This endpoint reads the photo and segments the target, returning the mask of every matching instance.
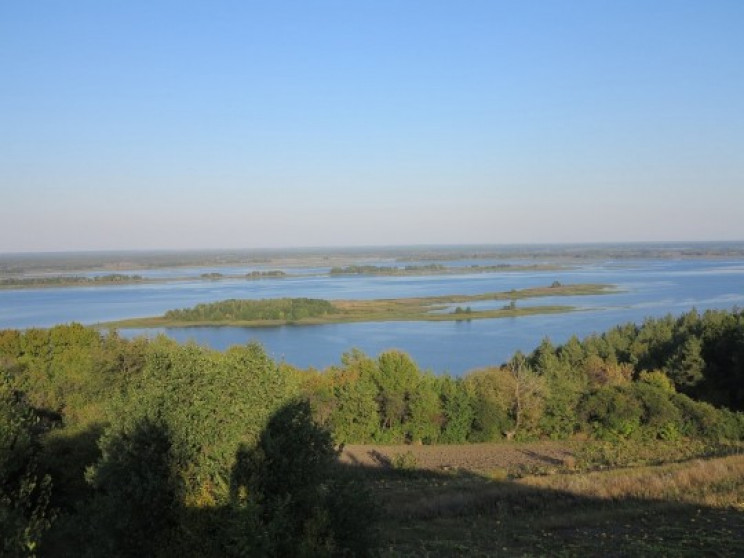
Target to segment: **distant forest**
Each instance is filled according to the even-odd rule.
[[[619,326],[604,333],[556,346],[546,339],[529,354],[516,354],[509,362],[457,378],[423,372],[404,352],[387,351],[374,358],[355,350],[343,355],[339,364],[324,371],[302,370],[270,359],[259,345],[234,346],[222,353],[192,344],[180,345],[164,337],[131,340],[74,324],[42,329],[0,331],[0,531],[3,554],[65,556],[74,548],[76,554],[219,556],[266,555],[364,553],[370,525],[365,498],[334,466],[334,444],[363,442],[429,444],[541,439],[640,440],[717,442],[744,438],[744,310],[695,312]],[[285,312],[303,312],[302,306]]]
[[[55,286],[78,285],[91,285],[125,283],[139,282],[143,281],[143,277],[139,275],[111,274],[93,277],[77,276],[30,277],[0,278],[0,286],[19,287],[34,287]]]
[[[175,251],[145,251],[0,254],[0,277],[6,276],[52,272],[71,272],[87,270],[107,270],[113,272],[124,270],[204,266],[269,265],[300,265],[311,262],[315,265],[343,266],[358,265],[359,260],[390,259],[398,262],[445,261],[489,259],[519,259],[569,263],[595,259],[691,258],[744,257],[744,242],[655,242],[648,243],[597,244],[503,245],[336,248],[326,248],[283,250],[257,249],[247,250]]]

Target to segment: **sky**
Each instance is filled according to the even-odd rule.
[[[142,249],[215,249],[433,244],[744,240],[744,2],[737,0],[666,1],[436,0],[160,1],[4,0],[0,4],[0,252]]]

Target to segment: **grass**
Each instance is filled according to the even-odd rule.
[[[612,292],[612,286],[601,284],[577,284],[530,288],[505,292],[497,292],[472,295],[450,295],[427,297],[367,300],[337,300],[331,301],[337,312],[293,321],[285,320],[235,320],[229,319],[190,321],[173,320],[163,316],[131,319],[105,323],[100,325],[110,327],[132,328],[161,327],[231,326],[250,327],[260,327],[290,325],[314,325],[336,323],[391,321],[461,321],[479,319],[513,317],[540,314],[563,313],[575,310],[573,306],[553,305],[519,307],[516,301],[526,299],[553,296],[572,296],[606,294]],[[478,311],[447,312],[448,307],[476,302],[508,300],[508,304],[498,309]]]
[[[394,467],[371,469],[358,468],[359,481],[372,489],[382,509],[382,519],[379,524],[377,554],[385,556],[594,556],[606,554],[613,556],[736,556],[744,554],[744,454],[635,467],[583,472],[565,469],[554,474],[495,480],[483,475],[461,470],[457,472],[413,471]]]

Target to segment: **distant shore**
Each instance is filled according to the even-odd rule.
[[[72,288],[78,287],[110,286],[140,284],[157,284],[188,281],[255,280],[308,277],[365,276],[407,276],[458,275],[480,273],[516,272],[531,271],[537,272],[564,271],[571,267],[551,264],[530,264],[524,265],[500,264],[493,265],[449,266],[437,265],[415,266],[355,266],[333,267],[328,272],[310,273],[292,273],[281,270],[255,270],[240,274],[213,271],[192,275],[165,277],[144,277],[140,275],[110,274],[89,277],[83,276],[58,275],[31,277],[0,277],[0,289]]]
[[[145,270],[203,268],[218,272],[227,267],[243,267],[251,269],[282,269],[290,273],[292,269],[305,267],[326,268],[364,265],[369,262],[384,266],[394,264],[425,266],[443,262],[491,260],[482,267],[500,263],[544,266],[573,267],[594,260],[632,261],[638,259],[715,259],[744,257],[744,241],[678,241],[671,242],[584,243],[491,245],[447,245],[391,246],[221,250],[141,250],[35,253],[0,253],[0,279],[16,279],[55,275],[67,277],[86,272],[99,272],[103,274],[135,274]]]

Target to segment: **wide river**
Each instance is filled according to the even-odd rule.
[[[297,366],[322,368],[339,362],[342,353],[356,347],[373,356],[391,347],[406,351],[425,369],[459,375],[470,369],[505,362],[516,350],[531,351],[546,336],[558,345],[574,334],[580,337],[601,332],[617,324],[697,310],[744,307],[744,259],[712,260],[644,260],[591,262],[569,270],[483,273],[457,275],[405,277],[320,275],[256,280],[233,279],[176,281],[168,279],[183,274],[184,270],[152,273],[166,282],[134,285],[0,290],[0,328],[46,327],[75,321],[87,324],[134,317],[160,315],[168,309],[233,298],[306,297],[332,299],[372,299],[454,294],[473,294],[548,285],[556,280],[562,283],[604,283],[616,285],[620,292],[602,296],[558,297],[519,301],[518,305],[539,304],[566,304],[580,309],[572,313],[462,322],[385,322],[261,328],[215,327],[121,330],[124,336],[165,334],[182,342],[190,340],[219,349],[257,339],[273,357]],[[194,269],[190,273],[210,272],[241,273],[261,268],[217,269]],[[317,269],[286,269],[288,273],[329,271]],[[450,266],[472,262],[436,262]]]

